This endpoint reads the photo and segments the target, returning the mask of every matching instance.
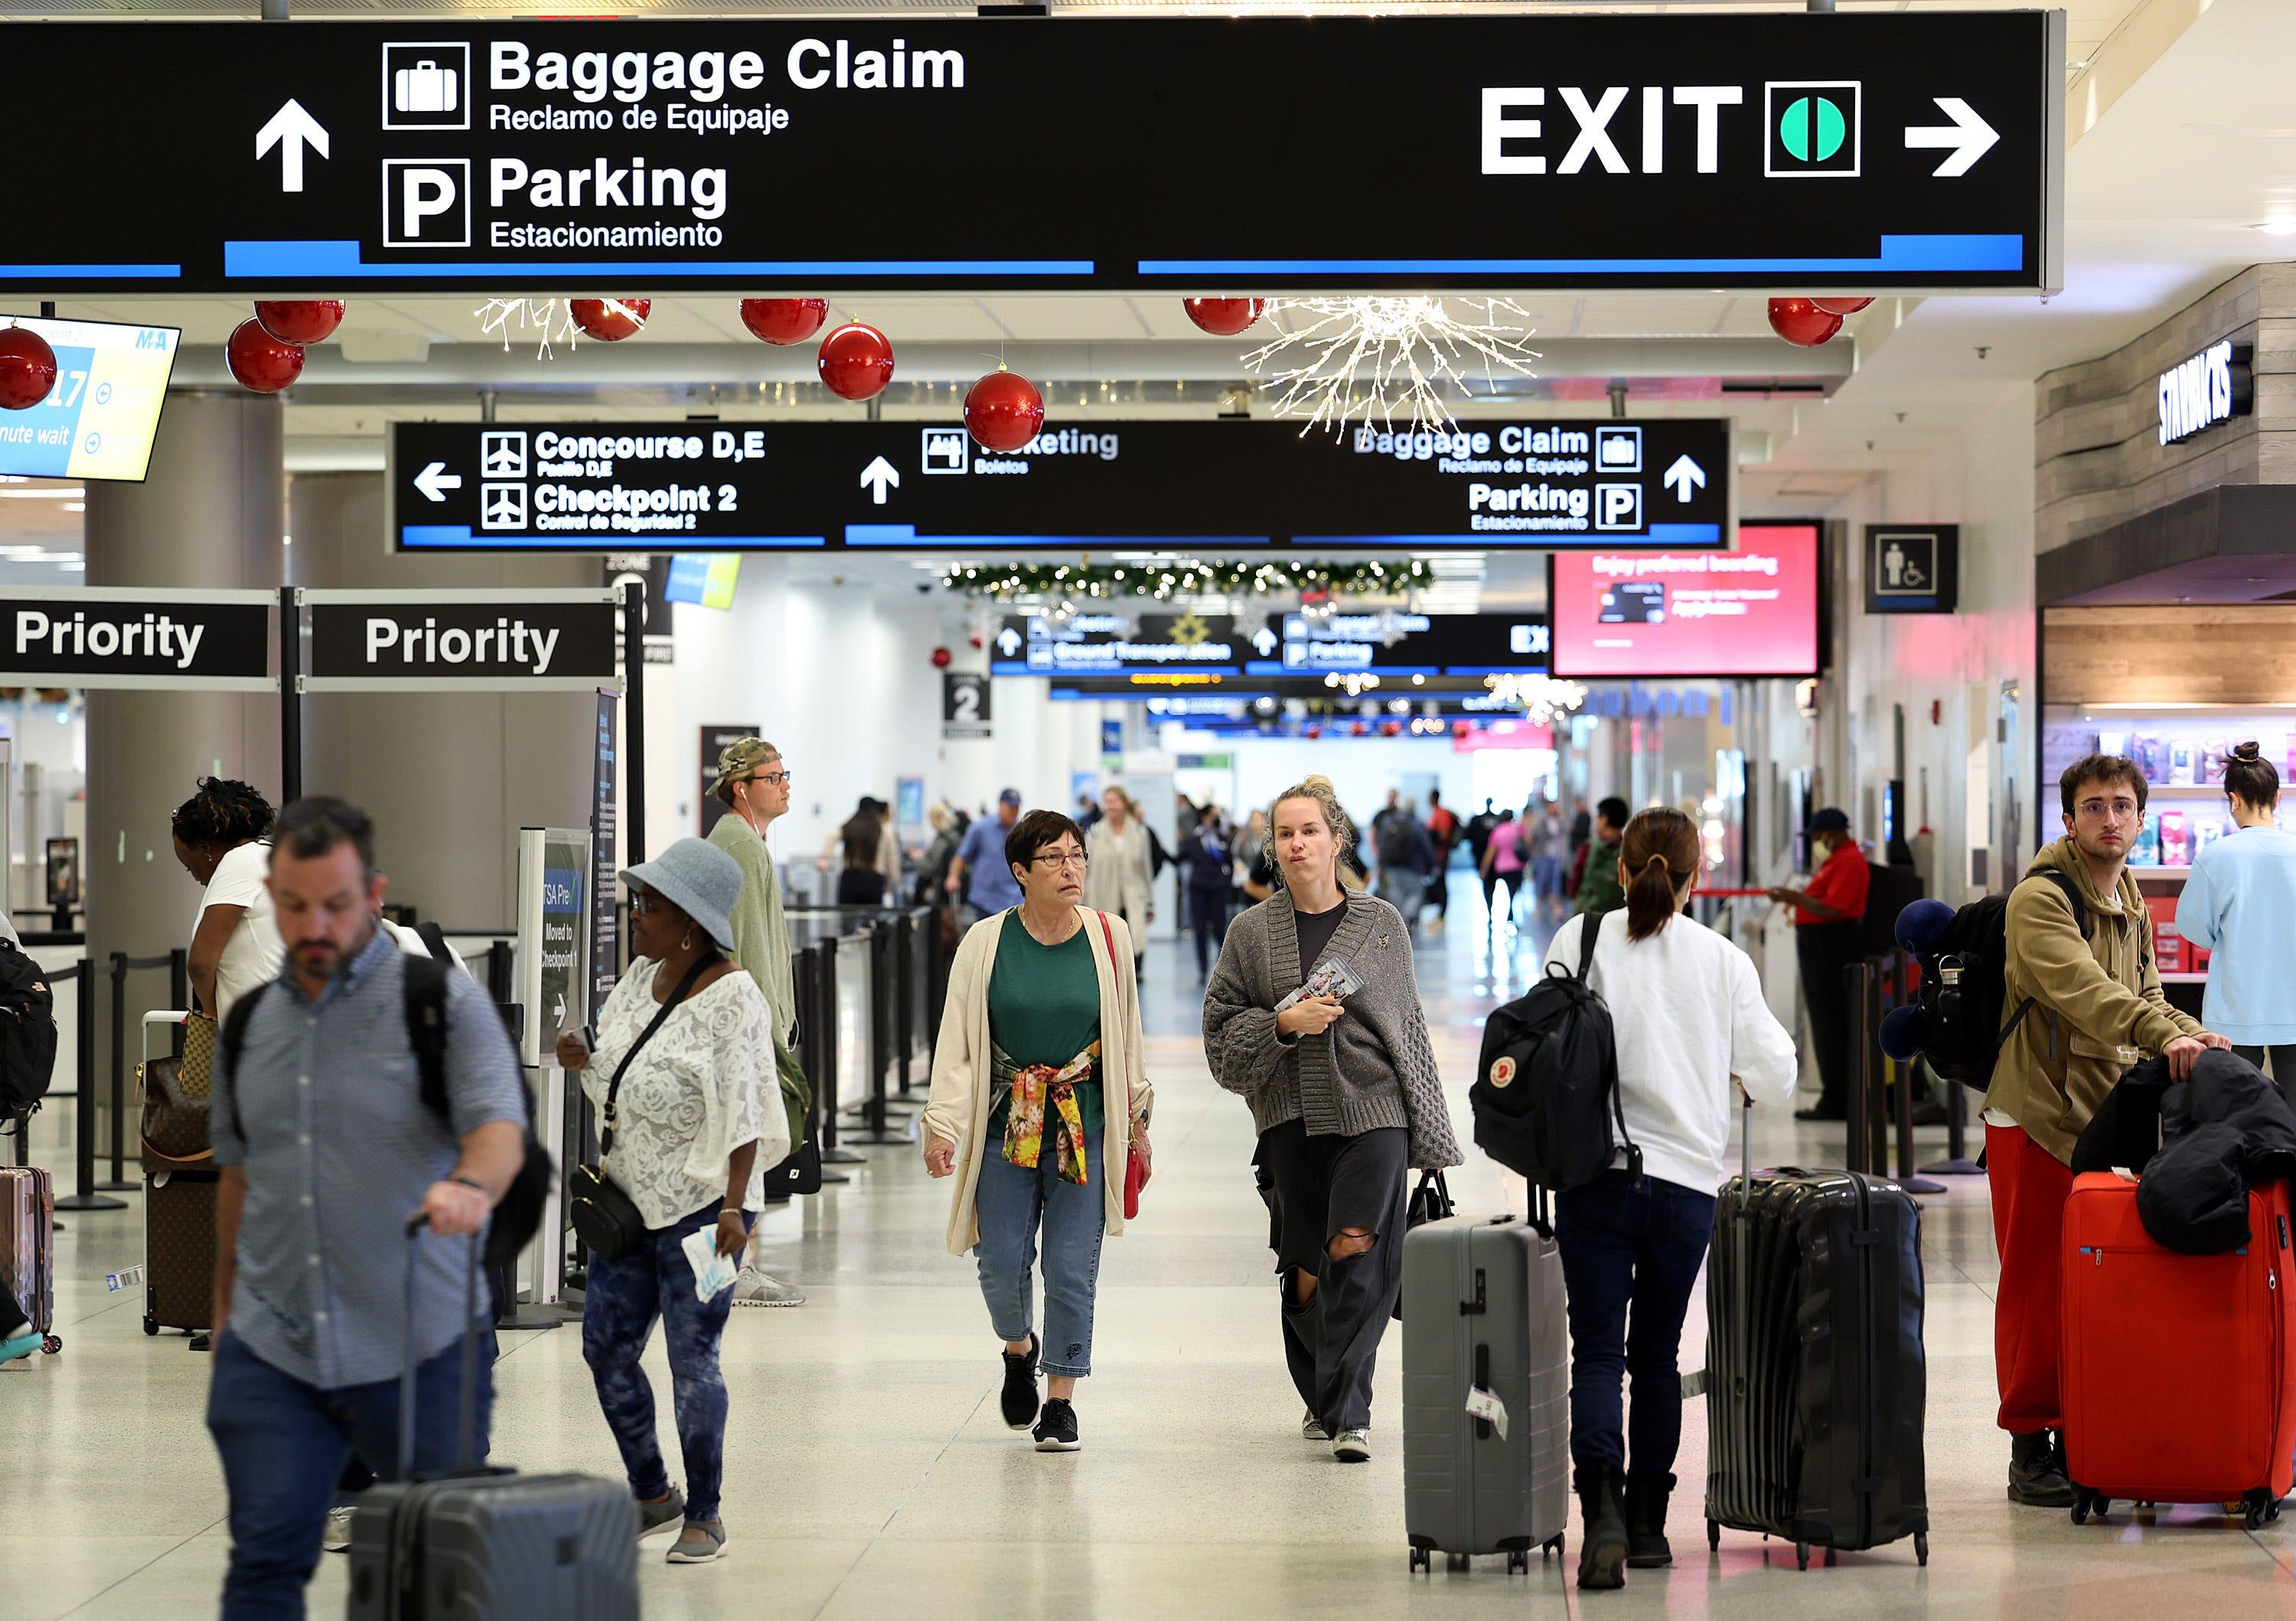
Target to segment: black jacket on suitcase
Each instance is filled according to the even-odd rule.
[[[1913,1535],[1919,1561],[1926,1565],[1928,1524],[1923,1437],[1926,1379],[1918,1210],[1893,1181],[1847,1172],[1792,1170],[1734,1179],[1718,1194],[1709,1269],[1709,1470],[1706,1509],[1710,1545],[1723,1526],[1792,1540],[1805,1567],[1810,1547],[1860,1551]]]

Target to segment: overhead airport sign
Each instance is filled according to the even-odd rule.
[[[1336,672],[1373,672],[1383,676],[1477,677],[1500,673],[1540,673],[1548,668],[1550,627],[1543,615],[1429,615],[1397,612],[1341,613],[1320,618],[1295,612],[1271,616],[1251,638],[1253,657],[1245,665],[1248,675],[1316,675]]]
[[[168,134],[141,149],[131,197],[102,143],[56,143],[15,209],[0,285],[50,293],[548,290],[606,293],[923,288],[1281,291],[1599,285],[1822,291],[2051,289],[2060,281],[2064,21],[2061,12],[1923,12],[1863,16],[1078,17],[1040,21],[911,16],[595,22],[27,23],[12,28],[12,112],[25,129],[78,128],[94,63],[107,99]],[[996,125],[1020,106],[1037,130],[1021,170],[972,184],[948,132]],[[1408,118],[1411,139],[1333,142],[1312,97],[1371,86]],[[1409,199],[1407,242],[1365,198]],[[845,206],[851,176],[868,176],[871,207]]]
[[[1143,672],[1187,672],[1238,675],[1249,652],[1234,615],[1143,614],[1138,619],[1111,614],[1078,614],[1059,624],[1048,616],[1007,616],[992,640],[990,673],[996,675],[1117,676]]]
[[[1952,614],[1957,608],[1959,525],[1953,524],[1899,524],[1866,525],[1865,610],[1869,614]]]
[[[499,591],[306,591],[299,594],[309,613],[310,674],[303,681],[305,691],[594,691],[616,681],[617,595],[604,587]]]
[[[257,591],[176,593],[141,588],[88,587],[52,590],[12,587],[0,595],[0,685],[111,689],[276,691],[277,680],[271,673],[271,612],[278,599],[274,593]]]
[[[1352,426],[1336,437],[1276,422],[1094,422],[1050,429],[1014,454],[981,451],[960,425],[879,422],[553,424],[512,428],[473,422],[396,422],[391,427],[391,535],[399,550],[734,550],[838,547],[1005,551],[1178,541],[1242,549],[1271,546],[1540,548],[1644,542],[1675,551],[1722,548],[1731,529],[1733,463],[1727,420],[1667,419],[1642,422],[1549,417],[1469,421],[1439,432]]]

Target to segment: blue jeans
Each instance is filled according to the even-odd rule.
[[[1096,1281],[1105,1223],[1101,1137],[1087,1133],[1086,1156],[1087,1183],[1079,1186],[1059,1177],[1054,1144],[1047,1140],[1035,1169],[1022,1168],[1004,1158],[1001,1139],[986,1144],[976,1193],[976,1217],[980,1235],[975,1251],[980,1284],[995,1332],[1008,1344],[1028,1340],[1034,1324],[1032,1277],[1041,1226],[1045,1297],[1042,1369],[1049,1377],[1088,1376]]]
[[[1682,1403],[1677,1358],[1682,1323],[1710,1240],[1716,1197],[1653,1177],[1636,1182],[1627,1171],[1614,1168],[1589,1185],[1558,1195],[1555,1204],[1557,1240],[1564,1273],[1571,1340],[1570,1445],[1574,1464],[1626,1469],[1630,1456],[1621,1378],[1632,1377],[1631,1469],[1637,1476],[1669,1473],[1679,1447]]]
[[[223,1621],[299,1621],[305,1612],[304,1590],[320,1556],[322,1535],[339,1478],[354,1450],[394,1479],[398,1449],[399,1380],[394,1379],[329,1390],[306,1384],[261,1361],[226,1329],[214,1339],[207,1420],[226,1477],[233,1549],[220,1607]],[[417,1369],[414,1473],[426,1474],[450,1469],[458,1460],[461,1348],[459,1342],[425,1362]],[[488,1455],[495,1347],[490,1326],[480,1339],[473,1461]]]
[[[672,1488],[658,1441],[653,1392],[640,1361],[658,1318],[664,1322],[677,1431],[686,1474],[686,1519],[699,1522],[718,1519],[729,1398],[719,1365],[719,1347],[735,1292],[729,1287],[705,1303],[697,1298],[694,1275],[681,1246],[690,1232],[715,1230],[720,1206],[715,1201],[669,1226],[649,1231],[644,1244],[616,1261],[589,1251],[582,1336],[585,1359],[593,1372],[602,1412],[614,1435],[634,1497],[652,1501]]]

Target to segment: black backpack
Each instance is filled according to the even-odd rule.
[[[1587,1185],[1606,1173],[1622,1146],[1634,1175],[1642,1175],[1642,1154],[1628,1136],[1620,1100],[1616,1049],[1611,1011],[1587,979],[1604,913],[1590,913],[1582,925],[1577,973],[1549,962],[1545,978],[1522,996],[1494,1011],[1486,1022],[1477,1072],[1470,1092],[1476,1144],[1499,1163],[1558,1193]]]
[[[0,1117],[33,1111],[48,1092],[58,1051],[58,1032],[53,1011],[53,995],[44,971],[18,946],[0,938]]]
[[[1391,814],[1379,827],[1376,841],[1378,857],[1382,866],[1401,868],[1411,864],[1414,854],[1413,827],[1410,820],[1400,813]]]
[[[455,970],[445,957],[424,958],[408,954],[405,960],[405,1001],[408,1040],[417,1065],[423,1104],[451,1123],[451,1111],[445,1076],[447,976]],[[531,1099],[526,1099],[525,1155],[521,1167],[496,1208],[488,1228],[485,1253],[486,1265],[497,1270],[513,1264],[541,1225],[554,1172],[552,1159],[533,1132]],[[234,1131],[243,1137],[236,1097],[236,1068],[253,1008],[269,984],[245,994],[233,1007],[221,1029],[220,1041],[226,1073],[233,1077],[228,1099]]]
[[[1935,941],[1921,954],[1920,1028],[1922,1058],[1937,1076],[1987,1092],[2000,1052],[2036,1004],[2029,997],[2005,1019],[2005,920],[2011,894],[1986,896],[1958,909]],[[2062,871],[2047,870],[2020,881],[2046,880],[2064,894],[2084,941],[2095,933],[2086,904],[2073,878]],[[2150,913],[2139,916],[2141,963],[2151,962]]]

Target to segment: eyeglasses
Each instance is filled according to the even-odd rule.
[[[1054,852],[1039,855],[1032,859],[1031,864],[1054,870],[1071,865],[1079,870],[1087,870],[1090,858],[1087,853],[1081,852]]]
[[[788,784],[791,780],[791,774],[785,770],[780,772],[754,774],[743,781],[759,782],[778,786]]]
[[[2077,809],[2082,816],[2094,821],[2124,821],[2133,818],[2138,812],[2137,803],[2133,798],[2119,798],[2114,799],[2092,798],[2080,801]]]

